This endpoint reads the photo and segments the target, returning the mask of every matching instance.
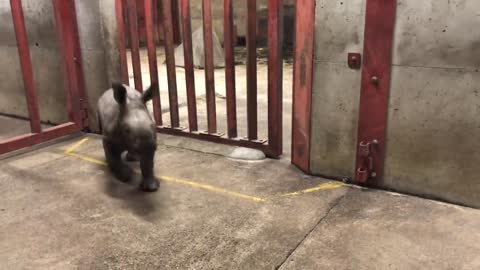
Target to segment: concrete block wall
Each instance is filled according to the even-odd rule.
[[[480,3],[474,0],[433,1],[398,0],[394,43],[392,75],[388,113],[386,165],[384,179],[379,186],[399,191],[431,197],[480,208],[480,182],[477,177],[480,173],[480,142],[478,138],[480,134],[480,35],[478,15]],[[346,58],[348,52],[363,52],[363,33],[366,0],[340,1],[317,0],[314,72],[311,166],[313,173],[353,177],[354,167],[361,71],[352,70],[347,67]]]

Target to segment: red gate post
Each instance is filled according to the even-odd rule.
[[[211,4],[211,0],[203,0],[202,3],[204,41],[205,71],[206,91],[207,107],[208,129],[208,134],[213,134],[217,133],[216,108],[216,102],[214,74],[213,44],[213,28],[212,23]]]
[[[67,94],[67,107],[71,121],[77,124],[80,128],[84,128],[88,127],[88,119],[87,98],[85,90],[85,83],[83,75],[83,70],[81,60],[82,59],[80,47],[76,17],[75,4],[75,0],[53,0],[53,4],[55,16],[59,45],[62,53],[63,65],[65,72],[65,90]]]
[[[364,40],[364,65],[362,75],[358,129],[356,166],[355,177],[356,182],[364,183],[371,179],[381,179],[383,175],[385,152],[385,137],[388,107],[388,100],[391,75],[392,53],[393,40],[396,9],[396,0],[367,0],[365,29]]]
[[[157,89],[157,95],[154,95],[152,100],[153,106],[154,118],[157,126],[161,126],[163,124],[161,108],[161,104],[158,73],[157,60],[155,41],[154,33],[156,32],[156,26],[154,23],[154,14],[153,16],[154,9],[153,0],[145,0],[144,3],[146,34],[148,51],[149,67],[150,74],[151,84],[156,84],[158,88]]]
[[[127,61],[126,48],[126,42],[125,33],[126,35],[125,26],[125,22],[126,16],[124,16],[125,12],[124,4],[124,0],[115,0],[116,17],[118,33],[118,38],[119,54],[121,73],[122,82],[127,85],[129,85],[128,65]]]
[[[256,35],[257,31],[257,0],[247,0],[247,35],[246,39],[247,43],[247,111],[248,133],[248,140],[254,140],[258,139],[257,108],[257,43]]]
[[[18,49],[25,90],[25,94],[29,113],[30,123],[32,133],[39,133],[42,131],[40,121],[38,102],[35,89],[33,73],[29,47],[24,18],[22,4],[21,0],[10,0],[11,9],[15,33],[16,35]]]
[[[132,59],[133,72],[135,88],[140,92],[143,92],[142,76],[141,69],[139,46],[138,17],[136,4],[136,0],[126,0],[127,5],[127,11],[129,26],[129,30],[130,44]]]
[[[187,104],[188,110],[189,128],[190,132],[194,132],[198,131],[197,112],[196,102],[195,81],[194,72],[192,40],[191,21],[189,0],[181,0],[181,15],[183,31],[184,64],[185,66],[186,88],[187,92]]]
[[[283,0],[268,0],[268,44],[269,48],[268,59],[268,138],[269,146],[274,156],[277,157],[281,156],[283,151],[283,41],[282,37],[283,33]]]
[[[315,2],[310,0],[297,0],[296,7],[295,45],[294,60],[293,89],[292,126],[292,147],[291,151],[293,163],[305,172],[310,172],[311,107],[312,89],[314,46],[315,12]]]
[[[176,73],[175,66],[174,45],[174,41],[172,19],[172,0],[163,0],[162,13],[163,13],[162,20],[163,18],[164,31],[165,51],[166,57],[167,73],[169,92],[169,100],[170,112],[171,128],[179,128],[179,116],[178,99],[177,90]]]
[[[237,131],[237,123],[236,102],[235,69],[234,46],[234,36],[233,17],[233,13],[232,0],[224,0],[224,40],[225,62],[225,70],[226,92],[227,120],[227,133],[229,138],[234,138],[238,136]]]

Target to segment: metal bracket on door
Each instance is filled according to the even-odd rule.
[[[379,143],[378,140],[373,140],[369,142],[363,141],[359,143],[358,148],[360,162],[357,168],[356,175],[356,180],[359,182],[364,183],[368,181],[368,180],[377,176],[375,169],[375,154],[377,150],[377,147]]]

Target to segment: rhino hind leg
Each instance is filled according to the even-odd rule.
[[[126,164],[122,161],[121,156],[123,150],[120,146],[110,142],[104,138],[103,145],[108,166],[111,171],[120,181],[125,182],[129,182],[133,175],[133,170]]]

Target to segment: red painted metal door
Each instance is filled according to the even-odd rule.
[[[377,181],[382,178],[383,174],[385,154],[385,137],[387,118],[392,59],[392,52],[396,6],[396,0],[367,0],[364,45],[364,58],[362,74],[357,143],[357,151],[355,181],[359,183],[366,183],[369,181]]]
[[[53,4],[59,44],[62,51],[62,55],[65,78],[65,90],[67,94],[67,107],[69,115],[69,122],[60,125],[45,129],[41,129],[38,101],[35,89],[34,72],[31,61],[29,45],[21,0],[10,0],[11,10],[17,42],[22,74],[24,82],[28,110],[31,129],[30,133],[14,137],[0,142],[0,154],[6,153],[64,136],[80,131],[88,125],[86,110],[83,109],[83,101],[85,100],[84,83],[81,62],[80,48],[79,43],[74,0],[52,0]]]

